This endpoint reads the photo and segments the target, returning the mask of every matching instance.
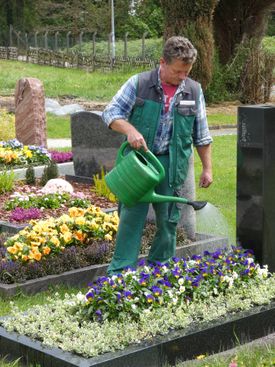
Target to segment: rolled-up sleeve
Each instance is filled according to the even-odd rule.
[[[136,88],[138,75],[134,75],[123,85],[113,98],[112,100],[103,111],[102,118],[105,124],[108,126],[114,121],[118,119],[122,119],[127,120],[131,112],[136,100]]]
[[[209,131],[206,113],[205,101],[203,93],[201,87],[200,89],[200,93],[199,97],[197,114],[194,122],[193,137],[193,144],[196,146],[200,146],[207,145],[213,142],[213,140],[211,136]]]

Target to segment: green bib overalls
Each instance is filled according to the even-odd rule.
[[[173,110],[173,132],[169,147],[169,154],[157,156],[165,169],[166,174],[165,179],[154,189],[159,195],[177,195],[177,191],[183,183],[187,175],[189,158],[192,152],[192,139],[193,129],[199,95],[199,84],[188,77],[185,82],[185,88],[183,92],[177,94]],[[108,268],[108,275],[118,273],[125,267],[136,267],[138,256],[140,251],[141,239],[149,207],[149,203],[142,203],[130,208],[121,205],[119,227],[116,239],[116,246],[113,258]],[[154,140],[159,124],[163,101],[163,93],[158,84],[158,69],[152,71],[139,74],[136,102],[131,114],[129,120],[143,136],[149,149],[153,149]],[[156,216],[156,233],[148,257],[148,262],[165,262],[175,255],[176,241],[176,227],[180,217],[180,206],[176,203],[153,203]]]

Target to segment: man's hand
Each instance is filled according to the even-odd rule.
[[[133,130],[131,130],[127,135],[127,140],[130,145],[133,149],[138,149],[142,148],[145,150],[143,151],[148,151],[148,148],[144,139],[142,135],[135,129]]]
[[[212,174],[212,172],[207,170],[203,170],[203,171],[200,177],[199,186],[200,187],[206,188],[210,186],[213,181]]]
[[[110,125],[111,129],[115,131],[119,132],[127,136],[127,140],[130,145],[133,149],[139,149],[143,147],[144,151],[148,151],[148,148],[146,143],[143,137],[134,126],[127,121],[125,120],[120,119],[118,120],[114,120]]]
[[[205,188],[209,187],[213,181],[212,174],[212,170],[211,149],[211,144],[204,146],[197,146],[197,151],[201,160],[203,168],[203,169],[202,173],[200,177],[199,186]]]

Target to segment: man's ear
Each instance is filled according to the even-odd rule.
[[[165,61],[163,57],[161,57],[160,60],[160,65],[166,64],[165,63]]]

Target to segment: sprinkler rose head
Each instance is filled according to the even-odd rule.
[[[187,204],[192,206],[194,209],[195,210],[199,210],[205,207],[207,203],[206,201],[191,201],[187,202]]]

